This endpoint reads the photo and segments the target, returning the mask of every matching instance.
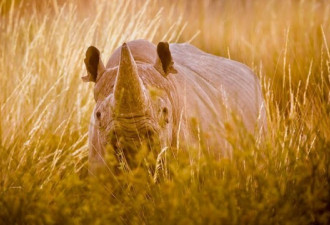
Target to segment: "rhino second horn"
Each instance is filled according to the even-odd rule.
[[[145,112],[146,108],[146,102],[145,89],[143,84],[138,74],[137,67],[128,45],[124,43],[121,48],[121,54],[120,61],[114,88],[114,103],[115,113],[120,116],[124,116],[141,114]]]

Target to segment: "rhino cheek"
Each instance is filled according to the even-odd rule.
[[[97,128],[94,123],[94,118],[92,117],[89,129],[89,160],[91,172],[95,172],[96,168],[99,168],[105,165],[104,156],[104,142],[101,137]]]

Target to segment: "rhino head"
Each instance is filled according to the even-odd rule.
[[[108,147],[114,150],[118,159],[125,161],[128,166],[133,167],[135,164],[134,157],[139,149],[143,145],[153,151],[159,152],[161,148],[171,145],[172,140],[173,120],[173,107],[168,92],[162,91],[156,96],[151,96],[148,83],[143,81],[141,77],[156,77],[166,83],[166,76],[170,73],[176,73],[170,52],[168,43],[160,42],[157,48],[157,56],[153,65],[148,65],[136,63],[129,47],[125,42],[121,47],[119,63],[115,68],[106,69],[100,58],[100,54],[99,50],[92,46],[87,49],[85,63],[87,69],[88,75],[82,78],[85,81],[91,81],[96,83],[95,87],[103,80],[99,78],[110,75],[115,76],[112,90],[103,98],[95,97],[96,103],[91,120],[89,134],[90,150],[89,157],[91,165],[97,163],[104,164],[104,154]],[[147,74],[141,74],[147,68]],[[100,86],[106,87],[107,83]]]

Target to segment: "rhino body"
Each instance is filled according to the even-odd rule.
[[[166,146],[183,149],[187,146],[197,146],[200,141],[200,135],[203,134],[203,142],[211,151],[220,155],[230,155],[230,147],[226,140],[225,123],[231,121],[234,112],[241,120],[247,131],[256,135],[266,131],[266,120],[264,102],[259,80],[248,67],[238,62],[206,53],[189,44],[168,44],[161,41],[157,46],[145,40],[135,40],[124,44],[115,51],[105,66],[100,59],[98,49],[87,50],[85,62],[89,74],[82,79],[95,82],[94,95],[96,106],[92,115],[89,131],[89,142],[90,150],[89,157],[91,168],[103,164],[106,145],[120,145],[117,140],[121,139],[136,146],[144,139],[148,139],[152,136],[156,136],[158,150]],[[129,154],[129,149],[124,154]]]

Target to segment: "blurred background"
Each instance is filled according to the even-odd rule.
[[[329,223],[330,125],[330,5],[328,0],[146,0],[101,0],[97,1],[79,0],[0,0],[0,209],[0,223],[8,224],[37,223],[67,222],[74,223],[93,221],[93,216],[108,216],[125,224],[132,217],[138,225],[154,219],[168,218],[173,224],[194,222],[209,223],[265,224],[272,220],[276,225],[290,221],[294,224],[325,224]],[[82,180],[87,175],[88,135],[89,119],[94,106],[93,84],[83,83],[80,78],[86,73],[83,61],[87,47],[94,44],[100,50],[103,61],[107,61],[113,51],[124,42],[141,38],[146,39],[156,44],[160,41],[177,42],[188,42],[209,53],[239,61],[249,66],[260,79],[267,106],[267,115],[269,132],[264,145],[247,143],[246,135],[236,144],[245,151],[244,155],[234,155],[234,163],[209,161],[193,164],[194,160],[181,162],[185,157],[174,157],[168,167],[173,173],[164,183],[156,187],[143,172],[132,173],[129,178],[116,178],[105,193],[111,193],[117,200],[103,202],[104,190],[92,197],[104,203],[103,208],[87,198],[88,188]],[[66,195],[76,196],[68,201]],[[193,221],[183,220],[194,216]],[[77,215],[77,221],[71,215]]]

